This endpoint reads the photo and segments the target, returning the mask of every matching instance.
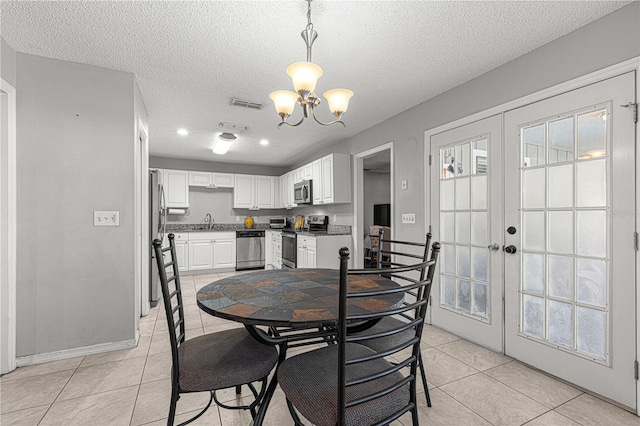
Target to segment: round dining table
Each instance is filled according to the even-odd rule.
[[[250,334],[263,343],[280,346],[278,366],[286,359],[287,345],[293,340],[300,341],[305,335],[298,332],[290,337],[278,333],[278,327],[284,327],[296,330],[313,329],[325,330],[336,325],[338,319],[340,270],[324,269],[286,269],[263,270],[236,275],[224,278],[202,287],[197,294],[197,304],[205,313],[244,324]],[[347,314],[352,315],[376,313],[392,309],[401,305],[403,301],[402,292],[368,297],[358,297],[347,300]],[[391,289],[399,287],[398,283],[379,275],[364,275],[350,274],[348,277],[347,292],[352,293]],[[271,398],[277,385],[277,374],[274,373],[254,420],[254,425],[261,425]],[[271,332],[266,332],[256,326],[267,326]],[[309,335],[322,336],[321,332],[309,332]],[[362,324],[358,324],[355,329],[362,330]],[[324,331],[325,335],[336,333]]]

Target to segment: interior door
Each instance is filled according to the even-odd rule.
[[[500,115],[491,117],[432,136],[430,140],[431,175],[430,206],[433,239],[442,243],[439,261],[439,270],[434,279],[432,290],[431,323],[473,341],[501,352],[503,351],[503,279],[502,252],[497,250],[501,241],[502,206],[501,195],[501,150],[502,120]]]
[[[508,251],[505,255],[505,354],[632,408],[636,408],[636,382],[634,376],[636,337],[634,238],[636,205],[634,127],[631,109],[620,106],[635,102],[635,73],[620,76],[505,113],[505,228],[510,229],[504,236]]]

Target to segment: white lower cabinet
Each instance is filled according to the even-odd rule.
[[[323,268],[338,269],[340,265],[339,260],[339,248],[344,247],[351,248],[351,235],[329,235],[317,236],[297,235],[297,268]]]
[[[174,233],[174,241],[176,253],[176,259],[178,264],[178,268],[180,272],[187,271],[189,270],[189,255],[188,249],[189,233]],[[168,236],[169,232],[165,235],[162,247],[169,247]],[[167,263],[168,259],[167,257],[164,262]],[[166,252],[164,256],[168,256]]]
[[[228,268],[235,268],[236,264],[236,245],[235,232],[195,232],[190,234],[189,243],[188,242],[189,271]]]
[[[265,264],[267,269],[280,269],[282,266],[281,253],[282,235],[280,231],[273,231],[267,230],[265,233]]]
[[[213,239],[213,269],[222,268],[235,268],[236,264],[236,240],[235,233],[220,233]]]

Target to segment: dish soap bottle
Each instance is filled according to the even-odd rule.
[[[254,226],[254,218],[251,216],[247,216],[244,221],[244,224],[247,229],[252,229]]]

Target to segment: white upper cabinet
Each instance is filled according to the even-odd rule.
[[[275,177],[270,176],[241,175],[237,174],[235,176],[234,203],[234,208],[242,208],[252,210],[267,209],[271,209],[275,208]]]
[[[189,186],[216,188],[234,188],[234,174],[224,173],[192,171],[189,171]]]
[[[313,204],[351,203],[351,197],[350,154],[330,154],[312,163],[312,180]]]
[[[163,179],[162,179],[165,196],[166,206],[168,208],[189,208],[189,171],[164,169],[163,172]]]
[[[303,180],[310,180],[313,178],[312,167],[312,163],[306,164],[308,165],[303,166]]]

